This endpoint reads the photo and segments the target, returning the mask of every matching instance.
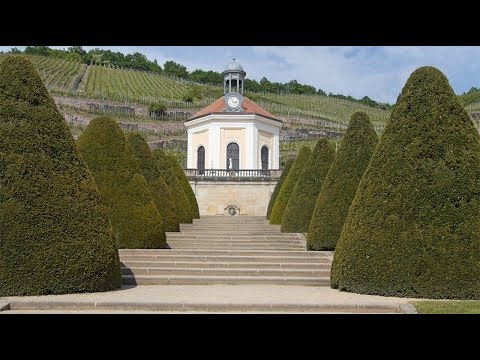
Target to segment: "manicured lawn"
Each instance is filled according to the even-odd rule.
[[[464,301],[430,301],[412,302],[412,305],[417,309],[418,313],[423,314],[480,314],[480,301],[470,300]]]

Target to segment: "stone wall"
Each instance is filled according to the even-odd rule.
[[[196,181],[190,180],[190,184],[196,196],[199,208],[200,216],[205,215],[225,215],[229,213],[229,208],[232,207],[236,208],[236,215],[265,216],[270,198],[274,190],[277,180],[240,182],[232,181]]]

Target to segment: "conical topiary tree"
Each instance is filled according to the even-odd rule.
[[[359,183],[372,155],[378,139],[374,129],[367,115],[363,112],[356,112],[352,116],[347,130],[332,164],[316,201],[316,205],[311,219],[307,237],[307,246],[309,250],[334,250]]]
[[[266,218],[269,219],[274,204],[282,186],[294,162],[295,158],[292,158],[287,161],[280,177],[276,185],[269,201],[268,207],[267,210]]]
[[[281,227],[281,232],[294,232],[303,233],[307,232],[315,206],[317,198],[334,157],[334,149],[327,139],[319,139],[311,155],[305,164],[298,180],[290,197],[282,218]]]
[[[196,197],[190,184],[182,168],[175,157],[171,155],[167,155],[167,158],[171,165],[171,167],[183,189],[188,201],[190,205],[191,213],[192,218],[200,219],[198,204],[196,198]]]
[[[105,291],[119,287],[121,283],[120,263],[111,227],[94,181],[86,165],[77,152],[73,138],[65,121],[31,63],[22,56],[8,56],[0,63],[0,296],[34,295]]]
[[[304,166],[308,160],[312,152],[309,146],[303,146],[300,150],[286,178],[273,207],[270,216],[270,224],[281,224],[282,219],[284,211],[287,205],[296,183],[302,171]]]
[[[77,144],[93,175],[99,189],[102,201],[108,207],[108,215],[112,224],[118,248],[166,248],[166,238],[161,216],[156,206],[151,192],[144,177],[141,172],[132,153],[131,148],[124,133],[113,118],[103,116],[93,119],[79,138]]]
[[[356,193],[336,248],[331,275],[332,286],[343,290],[371,294],[433,298],[480,298],[480,137],[450,86],[447,79],[438,69],[431,67],[422,67],[413,72],[403,89]]]
[[[137,160],[137,164],[141,170],[148,184],[159,212],[162,218],[165,231],[173,232],[175,231],[179,231],[179,223],[177,219],[174,203],[167,184],[162,177],[148,145],[140,134],[131,132],[127,134],[127,138],[130,144],[133,154]]]
[[[169,188],[176,208],[177,219],[178,219],[180,223],[192,223],[192,211],[189,203],[182,186],[179,181],[172,168],[170,161],[165,153],[162,149],[155,149],[152,153],[162,176]]]

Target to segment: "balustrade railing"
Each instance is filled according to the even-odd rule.
[[[282,172],[282,170],[276,169],[270,169],[266,170],[258,169],[241,169],[237,170],[221,169],[206,169],[202,170],[194,169],[184,169],[185,174],[189,180],[227,180],[252,180],[256,179],[261,180],[278,179]]]

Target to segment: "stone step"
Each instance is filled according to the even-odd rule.
[[[280,228],[281,224],[268,224],[270,223],[263,221],[252,222],[244,223],[246,222],[227,221],[229,222],[223,221],[215,221],[211,220],[213,221],[195,221],[192,223],[185,224],[185,225],[200,226],[210,225],[213,226],[228,226],[242,224],[242,225],[255,226],[262,226],[275,228],[276,227]]]
[[[264,231],[236,230],[220,230],[216,231],[204,230],[193,230],[189,231],[175,232],[170,233],[166,233],[166,235],[176,234],[187,233],[191,235],[218,235],[239,236],[281,236],[283,237],[281,232]],[[287,237],[292,236],[292,234],[288,234],[284,236]]]
[[[244,249],[259,250],[275,250],[280,252],[283,251],[298,250],[305,249],[305,247],[301,245],[282,246],[270,245],[251,245],[247,244],[243,245],[233,244],[225,244],[221,245],[217,244],[207,244],[196,242],[198,243],[182,243],[168,242],[168,245],[173,249],[216,249],[221,250],[236,249],[240,250]]]
[[[209,220],[201,219],[195,219],[189,224],[200,225],[205,225],[212,224],[216,225],[220,224],[225,225],[235,225],[239,224],[246,225],[270,225],[270,223],[264,219],[262,220],[243,220],[237,221],[230,219],[220,219],[222,220],[214,219],[207,219]],[[280,225],[278,224],[271,224],[274,225]]]
[[[233,237],[247,237],[251,236],[260,237],[265,237],[292,238],[296,238],[300,237],[296,234],[281,233],[280,231],[276,232],[268,231],[232,231],[224,230],[220,231],[192,230],[184,230],[176,232],[168,233],[164,235],[171,236],[198,236],[205,237],[209,236],[220,237],[224,236]]]
[[[280,229],[281,225],[279,224],[272,224],[272,225],[265,223],[246,223],[228,222],[230,223],[224,222],[197,223],[193,222],[195,223],[181,224],[179,225],[184,225],[188,227],[193,227],[197,226],[201,227],[208,226],[212,226],[227,227],[231,229],[239,226],[248,227],[261,227],[273,229]]]
[[[173,237],[175,238],[168,237],[166,241],[179,242],[185,242],[183,243],[191,242],[219,244],[229,243],[243,245],[241,244],[247,245],[251,244],[253,245],[257,244],[284,245],[304,245],[305,241],[298,239],[269,240],[263,239],[240,239],[218,238],[214,239],[208,238],[191,238]]]
[[[266,222],[267,220],[265,217],[261,216],[247,216],[249,215],[243,216],[245,215],[239,216],[229,216],[215,215],[211,216],[205,215],[207,216],[202,216],[198,219],[193,219],[194,221],[205,222],[211,221],[218,222],[226,221],[245,222],[259,222],[263,221]]]
[[[210,229],[214,230],[218,229],[225,230],[239,230],[236,228],[240,225],[238,224],[225,225],[221,224],[180,224],[180,230],[187,229],[204,229],[208,230]],[[248,227],[248,229],[253,230],[277,231],[280,231],[280,226],[268,225],[241,225],[244,227]]]
[[[301,243],[305,243],[305,240],[297,237],[281,237],[271,238],[263,236],[251,237],[251,238],[244,236],[240,237],[218,236],[214,237],[210,236],[192,236],[185,235],[181,236],[168,236],[167,239],[174,240],[204,241],[207,242],[207,241],[214,242],[214,241],[247,242],[251,243],[254,242],[260,242],[275,243],[273,242],[284,243],[292,242]]]
[[[193,238],[171,237],[167,237],[167,241],[178,242],[191,242],[219,244],[228,243],[232,243],[248,245],[250,244],[255,245],[255,244],[286,245],[294,244],[295,245],[305,245],[305,241],[298,239],[268,240],[270,239],[240,239],[218,238],[213,239],[211,238]]]
[[[234,235],[228,234],[208,233],[194,233],[182,232],[174,233],[166,232],[167,238],[176,239],[185,239],[189,238],[196,239],[210,239],[215,240],[219,239],[244,240],[267,240],[271,241],[276,240],[300,240],[304,241],[303,238],[298,236],[294,234],[276,235]]]
[[[252,284],[297,285],[320,286],[330,286],[330,277],[294,277],[272,276],[213,276],[175,275],[152,275],[154,276],[143,275],[135,276],[131,275],[122,275],[122,281],[123,285],[207,285],[220,284],[229,285]]]
[[[258,269],[301,269],[324,270],[322,269],[330,270],[332,264],[328,263],[290,263],[256,262],[252,264],[252,262],[199,262],[193,261],[189,262],[185,261],[172,262],[168,261],[138,261],[133,260],[121,262],[124,267],[133,268],[137,267],[158,268],[215,268],[232,268],[236,269],[251,268],[253,266]]]
[[[167,239],[167,243],[170,245],[174,244],[179,245],[190,245],[196,248],[196,245],[205,246],[209,246],[213,247],[218,246],[220,247],[231,246],[247,247],[251,246],[252,249],[260,247],[297,247],[300,249],[305,249],[305,243],[300,241],[285,241],[283,242],[259,240],[258,241],[236,240],[206,240],[198,239],[194,240],[186,239]]]
[[[146,276],[165,275],[174,275],[217,276],[269,276],[292,277],[329,277],[330,273],[330,269],[291,269],[247,268],[185,268],[137,267],[122,267],[122,274],[125,275]]]
[[[125,312],[129,313],[136,312],[193,312],[246,313],[250,312],[257,313],[357,313],[387,313],[398,314],[405,313],[401,305],[393,303],[378,304],[365,302],[364,303],[340,301],[311,302],[307,299],[302,302],[276,302],[264,301],[256,302],[250,301],[246,302],[222,301],[210,302],[193,300],[173,302],[160,299],[153,301],[113,300],[102,300],[98,301],[86,300],[53,300],[46,301],[25,299],[13,300],[9,302],[9,309],[2,312],[0,314],[36,312],[54,312],[58,313],[73,312],[85,313],[96,312]]]
[[[298,236],[285,236],[263,235],[251,235],[253,236],[244,235],[215,234],[214,234],[177,233],[179,234],[172,235],[168,234],[166,239],[188,239],[215,240],[225,240],[256,241],[301,241],[305,242],[305,240]]]
[[[136,261],[156,261],[189,262],[251,262],[255,263],[259,262],[262,263],[271,262],[276,263],[280,262],[289,263],[331,263],[330,259],[322,257],[298,256],[283,256],[279,255],[275,256],[251,255],[238,256],[232,255],[179,255],[165,254],[163,255],[129,255],[121,256],[120,260],[123,262]]]
[[[168,256],[179,255],[199,255],[203,256],[210,255],[217,256],[221,255],[238,256],[253,256],[257,257],[266,256],[274,256],[283,258],[291,256],[295,257],[326,258],[331,259],[333,256],[332,252],[326,251],[306,251],[302,250],[292,251],[284,251],[280,253],[270,250],[230,250],[202,249],[118,249],[120,257],[128,255],[164,255]]]
[[[169,249],[123,249],[119,251],[122,263],[123,283],[127,285],[195,285],[222,284],[226,285],[255,284],[306,285],[328,286],[332,256],[331,252],[307,252],[304,235],[293,233],[281,233],[279,225],[270,225],[263,217],[222,217],[212,216],[193,220],[193,224],[180,224],[180,232],[166,232]]]

